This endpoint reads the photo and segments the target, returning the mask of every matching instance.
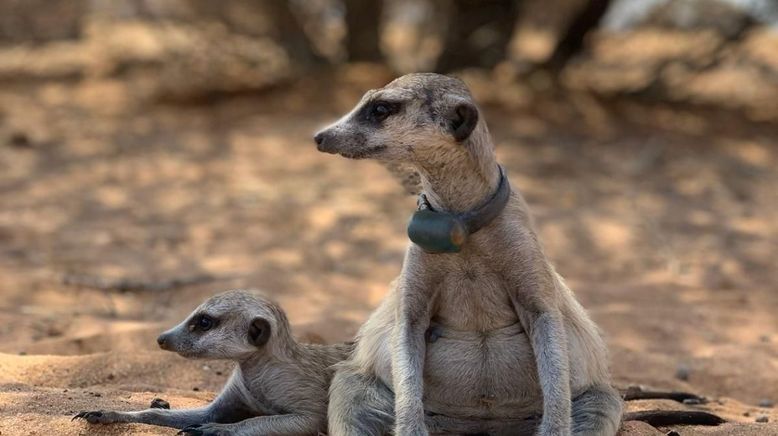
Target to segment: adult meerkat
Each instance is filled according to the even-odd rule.
[[[313,435],[326,430],[327,395],[334,364],[345,359],[353,347],[351,343],[324,345],[299,343],[292,337],[289,322],[282,308],[270,300],[251,292],[243,291],[231,291],[211,297],[201,305],[183,322],[160,335],[157,340],[161,348],[178,353],[183,357],[234,360],[236,366],[227,384],[213,402],[201,408],[174,410],[155,408],[132,412],[110,411],[92,411],[79,413],[74,418],[82,418],[93,424],[128,423],[142,423],[183,429],[181,433],[191,435]]]
[[[330,388],[329,425],[330,435],[375,435],[393,432],[399,435],[426,435],[424,415],[482,419],[484,432],[495,431],[491,425],[506,419],[526,420],[527,425],[504,429],[504,434],[579,435],[615,435],[621,422],[622,400],[610,384],[606,348],[595,325],[547,259],[535,233],[526,202],[516,190],[511,191],[494,154],[493,143],[486,124],[463,81],[438,74],[411,74],[399,78],[380,89],[368,91],[353,110],[314,137],[319,150],[355,159],[371,158],[395,165],[412,165],[421,176],[423,210],[411,223],[408,234],[419,244],[409,244],[397,283],[360,330],[353,356],[339,366]]]

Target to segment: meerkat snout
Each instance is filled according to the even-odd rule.
[[[332,129],[326,129],[321,131],[320,131],[314,136],[314,140],[317,145],[318,151],[333,154],[339,153],[339,150],[337,146],[337,135],[333,134]]]
[[[314,139],[314,140],[317,145],[317,149],[320,151],[325,152],[329,152],[329,148],[327,146],[327,135],[326,131],[320,131],[315,134]]]
[[[167,344],[168,336],[164,333],[157,338],[157,342],[160,348],[164,350],[168,350],[168,342]]]

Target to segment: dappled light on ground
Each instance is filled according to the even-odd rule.
[[[0,90],[0,104],[5,108],[0,123],[0,351],[1,431],[22,424],[43,431],[53,418],[65,434],[84,432],[84,424],[67,421],[75,410],[94,407],[142,408],[155,396],[163,396],[178,408],[211,399],[230,371],[223,363],[194,362],[156,350],[155,336],[217,290],[247,287],[262,289],[286,307],[297,334],[330,342],[351,338],[398,273],[406,244],[405,225],[415,202],[379,163],[349,160],[317,153],[310,134],[351,106],[366,88],[380,86],[389,73],[366,64],[263,93],[198,104],[123,105],[133,95],[124,88],[77,86],[8,87]],[[611,349],[612,367],[618,385],[642,384],[730,398],[710,406],[732,419],[749,423],[762,413],[778,419],[772,409],[756,407],[762,399],[778,400],[778,320],[778,290],[774,270],[778,228],[776,125],[755,122],[725,111],[640,104],[573,94],[568,98],[525,94],[513,107],[497,103],[498,89],[475,76],[471,79],[512,182],[526,196],[551,259],[601,327]],[[675,377],[679,367],[689,368],[685,381]],[[120,429],[105,429],[103,434],[121,434]],[[135,426],[132,431],[159,432]]]

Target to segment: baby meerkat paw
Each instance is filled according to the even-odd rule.
[[[176,435],[195,436],[227,436],[235,434],[230,425],[211,423],[206,424],[192,425],[180,430]]]
[[[99,410],[101,411],[82,411],[75,415],[71,420],[82,419],[86,421],[91,424],[109,424],[118,422],[116,415],[114,412]]]

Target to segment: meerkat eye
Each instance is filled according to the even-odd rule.
[[[371,117],[377,121],[382,121],[392,114],[393,111],[391,106],[384,102],[378,102],[373,105],[371,112]]]
[[[203,332],[210,330],[214,326],[215,322],[214,319],[207,315],[200,315],[195,322],[195,327],[199,330]]]
[[[375,115],[384,116],[389,114],[390,113],[390,109],[387,104],[381,103],[377,103],[373,109]]]

